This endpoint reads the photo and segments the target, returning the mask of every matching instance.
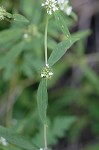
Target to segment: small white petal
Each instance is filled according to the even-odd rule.
[[[69,15],[70,15],[72,11],[72,7],[68,7],[66,11],[66,14]]]
[[[49,72],[49,75],[52,76],[54,74],[51,72]]]
[[[41,74],[41,77],[44,77],[44,74]]]
[[[52,15],[50,14],[52,14],[51,10],[47,12],[49,13],[48,14]]]

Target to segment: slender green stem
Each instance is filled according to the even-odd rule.
[[[45,38],[44,42],[45,48],[45,66],[47,63],[47,36],[48,24],[48,17],[46,21],[45,32]]]
[[[47,150],[47,143],[46,130],[46,124],[44,124],[44,145],[45,149],[43,150]]]
[[[48,24],[48,17],[46,21],[45,32],[45,38],[44,42],[45,48],[45,67],[47,64],[47,58],[48,60],[47,56],[48,58],[47,53],[47,38]],[[46,131],[46,127],[47,127],[45,123],[44,125],[44,148],[45,146],[44,150],[47,150],[47,142]],[[47,84],[47,79],[46,81],[46,86]]]

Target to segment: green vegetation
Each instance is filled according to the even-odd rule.
[[[7,0],[0,0],[0,6],[1,4],[0,15],[0,126],[0,150],[40,150],[48,145],[49,148],[58,143],[63,137],[67,143],[74,143],[78,141],[84,130],[88,129],[94,140],[99,138],[99,98],[99,77],[97,72],[90,67],[90,60],[97,61],[99,57],[99,54],[85,54],[85,47],[84,43],[87,37],[91,34],[90,30],[79,31],[71,34],[68,29],[72,27],[77,21],[77,17],[73,11],[70,16],[69,16],[60,10],[55,11],[52,15],[48,15],[45,10],[41,5],[43,1],[27,0]],[[84,150],[98,150],[99,145],[94,143],[90,146],[90,142],[84,146]],[[4,138],[6,142],[4,145]],[[51,73],[49,76],[46,74]]]

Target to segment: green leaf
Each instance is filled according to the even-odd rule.
[[[48,100],[48,96],[46,83],[46,79],[42,79],[39,85],[37,95],[37,100],[38,110],[42,123],[46,124],[46,116],[47,110]]]
[[[15,39],[20,38],[23,32],[23,30],[21,29],[6,29],[8,30],[1,31],[0,34],[0,44],[7,43],[5,42],[13,41]]]
[[[5,147],[5,146],[3,146],[4,149],[2,149],[2,150],[24,150],[23,149],[15,146],[9,145]],[[2,148],[0,147],[0,148]],[[1,149],[0,150],[1,150]]]
[[[29,20],[23,16],[19,14],[13,14],[13,17],[15,21],[24,22],[25,23],[29,23]]]
[[[52,66],[60,59],[71,46],[79,39],[77,38],[75,38],[71,37],[71,38],[66,40],[66,41],[61,42],[58,44],[57,45],[53,51],[52,52],[48,60],[49,65]]]
[[[7,80],[11,79],[13,72],[14,74],[15,68],[15,64],[13,63],[9,63],[8,65],[8,62],[3,72],[3,77],[4,81],[8,81]]]
[[[23,14],[25,14],[25,16],[28,16],[26,17],[31,18],[32,14],[33,16],[33,11],[34,1],[32,0],[27,0],[29,1],[25,0],[21,0],[20,3],[20,7]]]
[[[0,126],[0,137],[1,137],[5,138],[8,142],[17,146],[21,148],[23,148],[27,150],[37,150],[37,148],[35,148],[33,144],[29,141],[28,141],[23,137],[15,133],[11,130],[4,127]]]
[[[66,133],[65,132],[69,130],[72,125],[77,119],[77,118],[72,116],[69,116],[65,117],[57,117],[54,121],[53,128],[51,129],[50,127],[50,132],[47,134],[49,134],[49,138],[48,141],[53,144],[55,144],[57,141],[56,137],[59,138],[63,137]]]
[[[8,65],[8,63],[13,63],[14,60],[15,62],[15,60],[20,54],[23,50],[24,46],[24,42],[23,41],[13,46],[11,50],[8,52],[7,52],[6,56],[2,57],[0,60],[0,68],[2,68]]]
[[[59,138],[61,138],[65,136],[66,135],[66,131],[68,131],[73,124],[77,119],[76,117],[72,116],[69,116],[65,117],[58,117],[54,118],[54,121],[52,122],[49,121],[48,123],[47,134],[47,140],[48,146],[50,146],[57,143]],[[39,133],[37,134],[36,135],[33,139],[33,140],[35,144],[43,147],[43,132],[42,128],[41,128]]]
[[[64,33],[67,38],[70,38],[71,36],[66,23],[64,19],[61,14],[57,12],[58,13],[54,13],[54,15],[58,25],[59,25],[63,33]]]
[[[80,31],[73,34],[72,33],[72,37],[73,37],[76,38],[74,37],[81,39],[88,37],[91,33],[91,30],[83,30],[85,31]]]
[[[29,78],[33,78],[34,73],[33,66],[32,66],[26,62],[22,62],[24,63],[21,65],[21,70],[24,74],[25,75]]]

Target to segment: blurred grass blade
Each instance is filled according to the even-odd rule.
[[[42,123],[46,124],[46,116],[47,110],[48,100],[48,96],[46,83],[46,79],[42,79],[39,85],[37,95],[37,100],[38,110]]]
[[[28,141],[23,137],[15,133],[9,129],[8,129],[4,127],[0,126],[0,137],[1,137],[5,138],[8,142],[17,146],[23,148],[27,150],[37,150],[37,148],[35,148],[33,144],[29,141]]]
[[[29,20],[23,16],[19,14],[13,14],[13,17],[15,21],[24,22],[25,23],[29,23]]]
[[[69,38],[71,37],[71,36],[66,23],[64,20],[63,16],[61,16],[61,14],[57,12],[58,13],[54,13],[54,15],[58,25],[59,25],[62,31],[68,39]]]
[[[70,37],[72,38],[68,39],[65,41],[59,43],[52,52],[48,60],[49,65],[52,66],[60,59],[71,46],[79,39],[77,38]]]

